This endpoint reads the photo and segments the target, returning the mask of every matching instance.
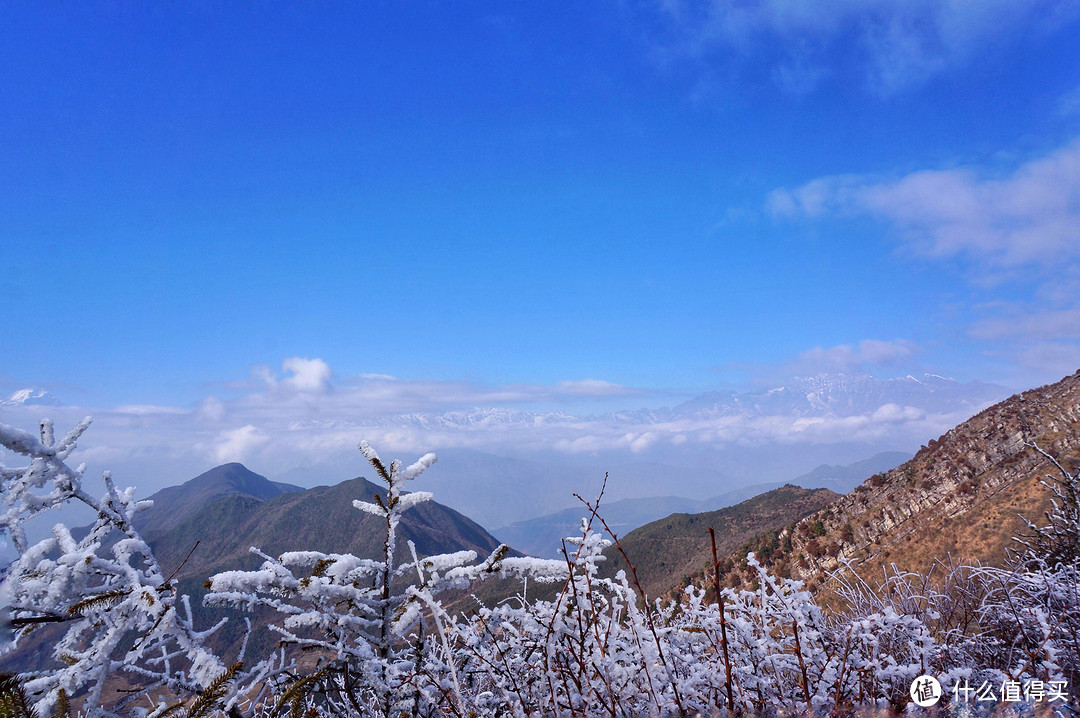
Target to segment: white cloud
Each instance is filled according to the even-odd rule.
[[[975,338],[992,340],[1024,338],[1041,340],[1067,338],[1075,338],[1080,332],[1080,307],[1070,309],[1027,312],[1010,312],[1008,316],[990,318],[975,323],[970,330],[970,335]]]
[[[894,365],[913,356],[919,348],[912,342],[902,339],[887,341],[867,339],[856,345],[845,344],[827,348],[815,347],[800,354],[796,364],[798,373],[847,372],[866,367],[882,367]]]
[[[1080,258],[1080,139],[1023,165],[1006,177],[995,177],[969,169],[919,171],[891,181],[853,175],[822,177],[795,189],[776,190],[767,198],[768,207],[777,215],[816,218],[831,214],[868,215],[888,222],[896,228],[902,241],[915,251],[936,258],[965,256],[999,270],[1026,266],[1052,266]]]
[[[323,393],[329,388],[332,372],[328,364],[319,358],[311,359],[296,357],[291,357],[283,361],[283,370],[292,374],[284,379],[282,383],[287,386],[298,391],[304,392]]]
[[[268,387],[273,387],[277,385],[277,376],[270,366],[263,364],[255,364],[250,371],[250,378],[258,385],[264,385]],[[236,386],[243,387],[243,383],[237,383]]]
[[[213,457],[219,464],[229,462],[241,462],[247,459],[254,450],[264,445],[270,440],[271,437],[251,424],[238,428],[221,432],[213,449]]]
[[[907,408],[885,407],[872,414],[851,417],[731,416],[654,421],[604,415],[589,417],[558,413],[538,414],[509,410],[491,415],[494,420],[483,421],[484,411],[472,416],[430,414],[383,417],[356,415],[348,419],[327,417],[320,407],[310,407],[300,416],[283,410],[277,414],[233,404],[227,413],[231,420],[248,422],[234,428],[207,430],[197,408],[185,416],[159,415],[133,427],[117,414],[101,410],[85,443],[90,451],[81,453],[81,460],[91,460],[96,469],[113,468],[124,482],[143,477],[170,483],[187,479],[216,463],[239,461],[270,475],[292,466],[327,462],[356,467],[355,446],[361,437],[392,453],[419,453],[438,448],[470,448],[484,451],[553,452],[574,455],[614,452],[633,454],[669,447],[827,443],[893,438],[900,446],[905,441],[923,442],[964,418],[921,414]],[[17,426],[33,426],[39,417],[30,406],[0,418]],[[81,418],[81,411],[66,407],[60,414],[53,412],[61,430]],[[161,485],[144,486],[148,494]],[[148,471],[132,470],[144,463]]]
[[[290,357],[283,361],[284,379],[263,363],[251,368],[248,381],[225,384],[229,390],[242,392],[242,398],[229,404],[242,406],[251,411],[296,411],[299,407],[317,405],[324,416],[347,419],[353,416],[443,410],[448,408],[513,404],[555,403],[570,400],[599,400],[646,393],[642,390],[599,379],[565,380],[552,385],[534,384],[510,384],[493,386],[476,382],[444,380],[410,380],[379,373],[363,373],[337,378],[328,363],[319,358]],[[216,407],[204,407],[204,411],[213,410],[208,419],[220,412]]]
[[[1030,385],[1049,381],[1076,369],[1080,321],[1080,138],[1003,173],[973,167],[918,171],[896,179],[854,175],[820,177],[794,189],[780,189],[768,195],[767,206],[778,218],[873,217],[892,227],[903,250],[926,260],[958,263],[974,286],[986,290],[1008,284],[1010,299],[971,304],[970,311],[979,317],[968,326],[967,337],[986,344],[981,350],[986,357],[1005,361],[1013,385]],[[858,361],[854,347],[812,351],[802,358],[838,366]]]
[[[602,380],[588,379],[575,381],[562,381],[557,386],[557,392],[569,396],[603,397],[612,396],[622,396],[636,392],[632,388]]]
[[[150,405],[121,405],[114,409],[115,413],[136,416],[169,415],[167,414],[178,415],[187,414],[186,410],[177,407]]]
[[[225,418],[226,412],[225,404],[214,396],[207,396],[201,403],[197,411],[197,416],[202,419],[211,422],[220,422]]]
[[[896,448],[923,443],[967,416],[926,414],[904,406],[889,405],[852,416],[665,414],[663,409],[590,414],[568,411],[595,396],[622,395],[632,390],[597,378],[562,382],[552,385],[478,386],[463,382],[415,381],[377,376],[340,377],[331,387],[327,363],[309,360],[299,371],[310,370],[322,392],[282,388],[282,379],[246,385],[245,393],[229,400],[211,396],[189,407],[141,412],[107,409],[92,412],[97,418],[79,458],[91,462],[91,473],[112,468],[121,481],[137,484],[143,497],[164,486],[186,480],[217,464],[238,460],[271,478],[294,466],[332,466],[339,479],[362,470],[355,444],[363,438],[394,455],[418,455],[430,450],[460,448],[513,455],[535,455],[571,465],[595,454],[621,455],[628,461],[687,460],[739,447],[769,452],[771,447],[787,447],[795,455],[799,448],[833,443],[878,442]],[[866,340],[856,344],[812,350],[803,358],[833,368],[904,361],[918,349],[907,341]],[[15,406],[0,408],[0,421],[23,427],[35,427],[43,407]],[[91,411],[72,406],[48,407],[61,432]],[[535,407],[535,402],[564,401],[562,410]]]
[[[889,403],[883,405],[873,412],[871,419],[876,422],[894,423],[923,420],[926,413],[912,406],[903,406],[893,403]]]
[[[644,432],[630,440],[629,447],[632,453],[641,453],[655,444],[662,438],[657,432],[649,430]]]
[[[988,48],[1015,35],[1053,31],[1077,15],[1077,4],[1046,0],[834,0],[762,0],[758,2],[667,0],[662,5],[677,36],[676,44],[668,51],[706,57],[716,48],[756,60],[778,48],[799,48],[795,59],[780,60],[773,75],[782,87],[804,93],[825,71],[856,62],[870,90],[886,95],[915,86],[939,73],[967,64]]]
[[[924,443],[928,437],[935,437],[969,417],[970,409],[947,414],[930,414],[913,407],[887,404],[870,413],[847,416],[789,416],[785,415],[751,416],[736,415],[698,419],[683,419],[665,422],[615,425],[596,420],[578,423],[571,432],[549,444],[556,451],[570,455],[625,451],[638,454],[652,448],[694,445],[718,448],[734,446],[753,447],[784,446],[889,441],[895,446]],[[550,432],[546,438],[550,441],[555,432]]]
[[[869,180],[859,175],[838,175],[817,178],[796,189],[779,189],[770,193],[766,200],[767,208],[774,216],[788,218],[804,216],[813,219],[829,214],[850,213],[852,206],[858,206],[856,196],[867,184]]]
[[[1017,357],[1021,364],[1029,368],[1041,371],[1044,375],[1057,376],[1066,375],[1076,372],[1080,367],[1080,345],[1073,343],[1041,341],[1028,345],[1020,350]]]

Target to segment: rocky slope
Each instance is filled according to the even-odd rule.
[[[1056,457],[1068,470],[1080,464],[1080,371],[1062,381],[1015,395],[987,409],[924,446],[911,460],[892,470],[872,476],[856,488],[777,535],[784,549],[769,558],[776,571],[809,581],[812,588],[820,586],[822,577],[850,559],[862,576],[881,576],[881,567],[896,563],[901,569],[926,571],[938,560],[1002,562],[1014,537],[1026,529],[1020,515],[1036,519],[1049,503],[1049,492],[1039,481],[1054,467],[1029,445],[1034,443]]]

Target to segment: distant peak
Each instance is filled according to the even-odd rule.
[[[242,464],[237,462],[229,462],[215,467],[186,482],[183,486],[199,486],[203,487],[218,486],[238,488],[242,486],[257,485],[273,485],[268,479],[252,471]]]
[[[205,472],[203,475],[215,472],[221,472],[226,470],[231,471],[241,471],[250,472],[250,469],[241,463],[237,462],[228,462],[212,468]]]
[[[59,401],[45,390],[32,387],[28,387],[16,391],[6,399],[0,399],[0,406],[48,405],[60,405]]]

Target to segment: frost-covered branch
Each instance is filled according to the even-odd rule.
[[[257,571],[227,571],[211,577],[205,604],[253,610],[266,607],[283,618],[270,626],[284,645],[315,651],[323,658],[315,672],[298,672],[280,690],[289,706],[300,706],[315,698],[371,715],[392,715],[424,709],[448,701],[456,707],[461,691],[455,661],[455,622],[437,597],[448,590],[464,590],[489,576],[534,576],[542,579],[553,574],[550,563],[535,559],[509,558],[507,546],[501,546],[480,563],[472,550],[419,558],[410,543],[410,561],[397,563],[397,531],[404,512],[433,498],[429,492],[404,493],[404,486],[436,461],[435,454],[427,454],[407,468],[398,460],[386,465],[370,445],[362,441],[359,448],[387,487],[384,495],[376,494],[371,502],[355,500],[354,507],[384,520],[383,552],[379,559],[308,551],[290,552],[275,558],[253,549],[264,561]],[[438,643],[428,640],[433,632]]]
[[[139,691],[107,710],[102,694],[106,682],[114,673],[127,673],[136,685],[168,691],[175,696],[199,695],[229,670],[204,642],[216,628],[196,632],[186,602],[176,595],[175,584],[164,577],[151,549],[134,526],[133,516],[151,503],[134,499],[134,489],[118,490],[109,473],[104,473],[105,494],[98,500],[83,490],[84,464],[74,469],[65,462],[90,423],[89,416],[56,442],[51,421],[41,421],[39,437],[0,424],[0,445],[28,459],[26,466],[0,469],[3,502],[6,510],[0,521],[19,553],[4,579],[10,595],[10,625],[16,629],[16,644],[28,640],[29,631],[42,624],[58,624],[63,630],[51,653],[58,666],[22,675],[22,685],[38,712],[50,712],[59,701],[84,690],[91,715],[110,715],[130,702]],[[97,518],[80,540],[63,524],[54,525],[52,537],[28,546],[24,523],[74,499],[94,509]],[[213,704],[232,705],[239,699],[232,691],[222,687]]]

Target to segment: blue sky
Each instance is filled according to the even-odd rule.
[[[7,3],[0,11],[0,279],[4,329],[0,360],[0,395],[36,386],[70,405],[98,411],[133,405],[181,413],[249,398],[268,381],[308,386],[316,412],[319,393],[392,375],[401,389],[370,410],[505,406],[564,408],[661,405],[710,388],[775,382],[795,374],[861,370],[883,377],[926,372],[1028,388],[1080,368],[1080,5],[1032,0],[968,3],[923,0],[575,3],[465,2],[91,4]]]

